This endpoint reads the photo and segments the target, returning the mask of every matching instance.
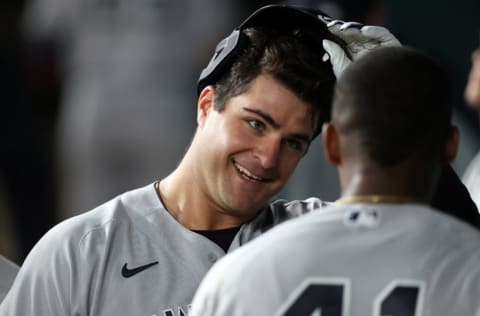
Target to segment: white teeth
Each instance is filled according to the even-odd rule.
[[[261,181],[264,179],[259,177],[258,177],[252,174],[246,169],[240,165],[238,163],[234,162],[234,166],[235,166],[237,170],[247,177],[252,179],[254,180]]]

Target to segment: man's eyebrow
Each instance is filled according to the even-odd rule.
[[[254,113],[260,116],[271,125],[275,128],[278,129],[280,126],[270,115],[260,110],[243,107],[244,110],[251,113]]]
[[[260,116],[266,121],[273,127],[276,129],[280,128],[280,125],[268,114],[260,110],[243,107],[243,110],[248,111],[246,112],[254,113]],[[309,144],[311,141],[310,137],[308,137],[308,135],[297,133],[292,135],[290,136],[304,141]]]

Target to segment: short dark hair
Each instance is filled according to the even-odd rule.
[[[308,36],[298,29],[290,30],[283,30],[261,27],[253,27],[242,30],[249,40],[249,44],[240,54],[232,65],[219,79],[214,85],[216,90],[215,107],[216,111],[222,111],[229,99],[246,91],[253,80],[260,74],[269,74],[294,93],[303,101],[311,105],[314,111],[314,121],[312,125],[314,129],[314,136],[318,135],[321,129],[321,123],[329,119],[334,86],[336,80],[330,62],[322,59],[325,53],[319,41],[312,41]]]
[[[389,47],[379,49],[369,53],[350,65],[338,80],[333,103],[332,122],[343,134],[353,135],[360,144],[364,153],[371,159],[384,167],[392,166],[415,154],[427,161],[432,161],[438,158],[446,143],[451,122],[452,109],[450,85],[446,72],[430,58],[418,50],[410,47]]]

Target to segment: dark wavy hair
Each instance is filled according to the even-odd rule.
[[[297,29],[288,31],[261,27],[254,27],[243,30],[249,40],[248,46],[242,51],[233,64],[219,79],[214,85],[216,90],[215,109],[221,112],[229,99],[246,91],[253,80],[260,74],[269,74],[290,90],[303,101],[312,106],[314,114],[312,124],[315,136],[319,134],[322,122],[329,120],[334,86],[336,81],[330,62],[321,60],[325,52],[318,39],[314,41],[306,34]]]

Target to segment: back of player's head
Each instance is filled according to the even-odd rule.
[[[315,111],[315,135],[319,134],[320,121],[329,120],[335,78],[330,62],[322,59],[325,53],[322,46],[322,40],[327,38],[333,40],[342,45],[342,41],[330,33],[325,25],[318,17],[319,12],[297,7],[281,5],[271,5],[258,10],[249,17],[229,36],[220,42],[208,66],[203,70],[198,82],[197,90],[198,94],[206,85],[215,85],[215,110],[222,111],[229,99],[246,91],[253,80],[260,74],[267,74],[272,76],[298,96],[303,101],[311,105]]]
[[[400,47],[390,47],[376,50],[367,54],[348,67],[338,81],[333,104],[332,121],[339,131],[358,142],[361,149],[368,158],[385,167],[392,166],[414,155],[421,157],[425,162],[441,158],[449,134],[452,109],[448,77],[442,68],[421,52],[412,48]]]

